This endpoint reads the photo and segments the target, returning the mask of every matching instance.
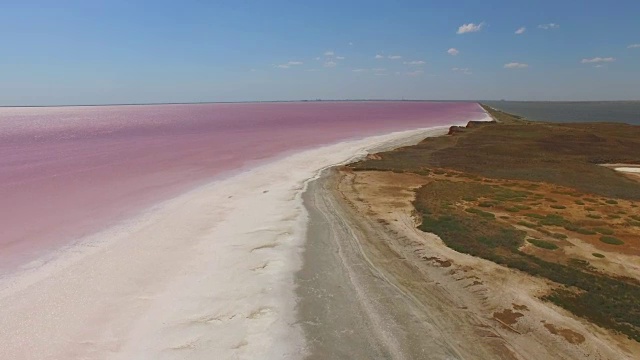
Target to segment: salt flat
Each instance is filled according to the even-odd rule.
[[[402,143],[417,141],[431,130],[420,129],[361,139],[305,151],[201,187],[161,204],[121,226],[104,231],[83,242],[62,250],[48,262],[35,265],[15,276],[3,279],[0,294],[0,318],[4,319],[0,332],[0,357],[9,359],[50,359],[73,358],[109,359],[209,359],[214,353],[216,358],[301,358],[305,353],[305,340],[295,318],[294,272],[301,267],[301,251],[305,240],[306,214],[301,198],[306,183],[326,167],[346,162],[365,155],[367,149],[396,146]]]

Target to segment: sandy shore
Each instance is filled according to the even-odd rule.
[[[417,141],[433,133],[434,129],[421,129],[356,140],[298,153],[221,181],[204,186],[157,206],[147,213],[59,252],[45,262],[37,261],[21,272],[2,279],[0,286],[0,359],[210,359],[212,355],[219,359],[287,358],[298,359],[307,354],[312,339],[306,339],[296,315],[295,273],[302,267],[301,255],[305,239],[307,214],[300,197],[309,179],[315,178],[322,169],[366,155],[368,149],[379,150]],[[435,133],[445,132],[446,128],[438,128]]]
[[[363,359],[632,359],[640,350],[637,343],[593,325],[551,304],[543,302],[537,297],[549,288],[545,280],[502,267],[494,263],[451,250],[437,236],[419,231],[413,217],[413,192],[406,190],[421,183],[417,175],[405,174],[400,185],[398,175],[386,172],[356,172],[332,170],[310,185],[310,191],[303,196],[310,215],[308,243],[304,255],[304,266],[298,274],[300,300],[299,313],[312,359],[344,358]]]

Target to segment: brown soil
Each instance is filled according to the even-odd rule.
[[[495,312],[493,313],[493,317],[502,323],[507,325],[511,325],[515,324],[518,320],[518,318],[525,316],[521,313],[512,311],[511,309],[505,309],[501,312]]]
[[[554,285],[539,296],[601,326],[623,333],[640,342],[640,248],[640,186],[628,176],[599,164],[640,164],[640,127],[620,124],[556,124],[524,121],[505,113],[491,111],[497,122],[451,129],[449,136],[427,139],[417,145],[382,153],[363,161],[348,166],[360,176],[373,172],[387,172],[390,178],[382,187],[405,186],[404,190],[415,193],[413,201],[416,224],[420,230],[439,235],[446,244],[456,251],[472,255],[552,281]],[[445,259],[434,261],[430,255],[422,259],[438,265]],[[387,200],[386,206],[392,207],[397,202],[397,198]]]
[[[540,300],[539,296],[548,292],[553,283],[498,265],[489,261],[459,253],[450,249],[436,236],[417,230],[416,211],[412,204],[415,198],[415,190],[422,186],[429,176],[440,176],[452,181],[469,181],[459,177],[442,175],[425,175],[384,171],[354,171],[344,167],[339,173],[338,195],[347,206],[352,217],[357,218],[361,227],[370,227],[380,234],[385,233],[385,245],[395,249],[386,261],[380,260],[381,267],[397,270],[396,264],[410,264],[411,274],[404,272],[395,273],[403,289],[420,300],[434,304],[434,299],[423,297],[439,289],[445,290],[451,300],[438,299],[452,306],[451,312],[467,315],[477,319],[479,330],[487,339],[496,338],[504,346],[504,350],[494,350],[500,353],[513,353],[515,358],[558,358],[631,359],[640,352],[640,345],[622,336],[589,323],[549,303]],[[571,343],[568,339],[560,343],[541,320],[562,325],[558,334],[563,337],[573,332],[584,337],[582,342]],[[377,246],[373,234],[365,246]],[[416,276],[421,277],[423,282],[417,281]]]
[[[584,336],[572,330],[563,328],[556,328],[553,324],[547,323],[543,326],[549,330],[549,332],[555,335],[559,335],[563,337],[566,341],[572,344],[582,344],[585,340]]]

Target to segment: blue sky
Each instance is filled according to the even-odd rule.
[[[94,104],[117,103],[381,98],[436,99],[591,100],[640,99],[640,44],[640,5],[640,1],[575,1],[571,0],[539,1],[246,1],[0,1],[0,105]]]

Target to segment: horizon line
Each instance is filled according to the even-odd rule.
[[[234,101],[210,101],[188,102],[160,102],[138,103],[116,103],[94,104],[66,104],[44,105],[0,105],[0,108],[31,108],[54,107],[88,107],[111,106],[147,106],[170,105],[187,105],[210,104],[237,104],[260,103],[291,103],[314,102],[380,102],[387,101],[392,102],[396,101],[403,102],[474,102],[478,103],[485,102],[523,102],[540,103],[544,102],[559,103],[618,102],[640,102],[640,99],[636,100],[516,100],[494,99],[488,99],[480,100],[476,99],[456,100],[413,99],[406,99],[315,99],[285,100],[266,100],[262,101],[258,100]]]

